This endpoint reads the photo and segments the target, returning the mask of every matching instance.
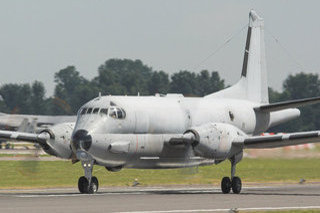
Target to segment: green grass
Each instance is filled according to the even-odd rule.
[[[221,164],[196,168],[161,170],[147,170],[125,169],[119,172],[109,172],[103,167],[94,166],[94,175],[98,177],[99,181],[102,186],[130,186],[136,178],[143,186],[158,185],[187,184],[220,184],[221,177],[230,175],[230,163],[226,161]],[[44,187],[75,187],[79,177],[83,175],[83,171],[79,163],[72,165],[71,162],[65,161],[0,161],[0,188],[21,188]],[[307,159],[245,159],[237,165],[237,175],[241,177],[244,183],[253,182],[276,182],[297,183],[303,177],[307,182],[320,181],[320,159],[316,158],[311,158]]]
[[[314,150],[317,152],[320,152],[320,145],[318,144],[317,143]]]

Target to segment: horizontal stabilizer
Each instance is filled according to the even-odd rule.
[[[266,112],[270,112],[277,111],[290,108],[294,108],[317,103],[320,103],[320,96],[316,97],[301,99],[281,102],[268,104],[264,105],[254,108],[257,111]]]
[[[290,133],[281,135],[259,136],[255,136],[247,138],[239,139],[238,140],[233,142],[234,147],[235,146],[240,146],[245,149],[274,148],[288,146],[303,144],[312,143],[319,143],[320,141],[320,131],[312,131],[308,132],[302,132]]]

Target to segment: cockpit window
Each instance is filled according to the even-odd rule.
[[[93,114],[97,114],[99,112],[99,108],[94,108],[92,112]]]
[[[126,116],[126,114],[124,110],[118,107],[111,107],[109,110],[109,116],[113,118],[122,119],[124,119]]]
[[[88,108],[87,113],[88,114],[90,114],[91,113],[93,108]]]
[[[109,115],[108,114],[108,108],[101,108],[100,113],[101,114]]]
[[[86,113],[87,109],[88,108],[84,108],[82,109],[80,114],[82,115]]]

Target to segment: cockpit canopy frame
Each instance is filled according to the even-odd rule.
[[[84,107],[79,110],[79,115],[81,116],[91,114],[99,114],[102,116],[107,116],[116,119],[125,119],[126,117],[126,113],[124,109],[120,107],[116,106],[111,106],[108,108],[90,107]]]

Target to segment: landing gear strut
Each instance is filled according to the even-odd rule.
[[[242,184],[241,180],[239,177],[235,176],[236,169],[236,165],[237,161],[236,162],[235,157],[234,157],[230,159],[231,163],[231,179],[228,177],[224,177],[221,182],[221,189],[224,194],[226,194],[230,192],[232,188],[233,193],[238,194],[241,192]]]
[[[81,176],[78,181],[78,188],[80,192],[81,193],[92,194],[97,192],[98,190],[99,185],[98,180],[95,176],[92,176],[93,165],[94,161],[93,160],[90,160],[86,161],[81,161],[83,169],[84,169],[85,176]]]

